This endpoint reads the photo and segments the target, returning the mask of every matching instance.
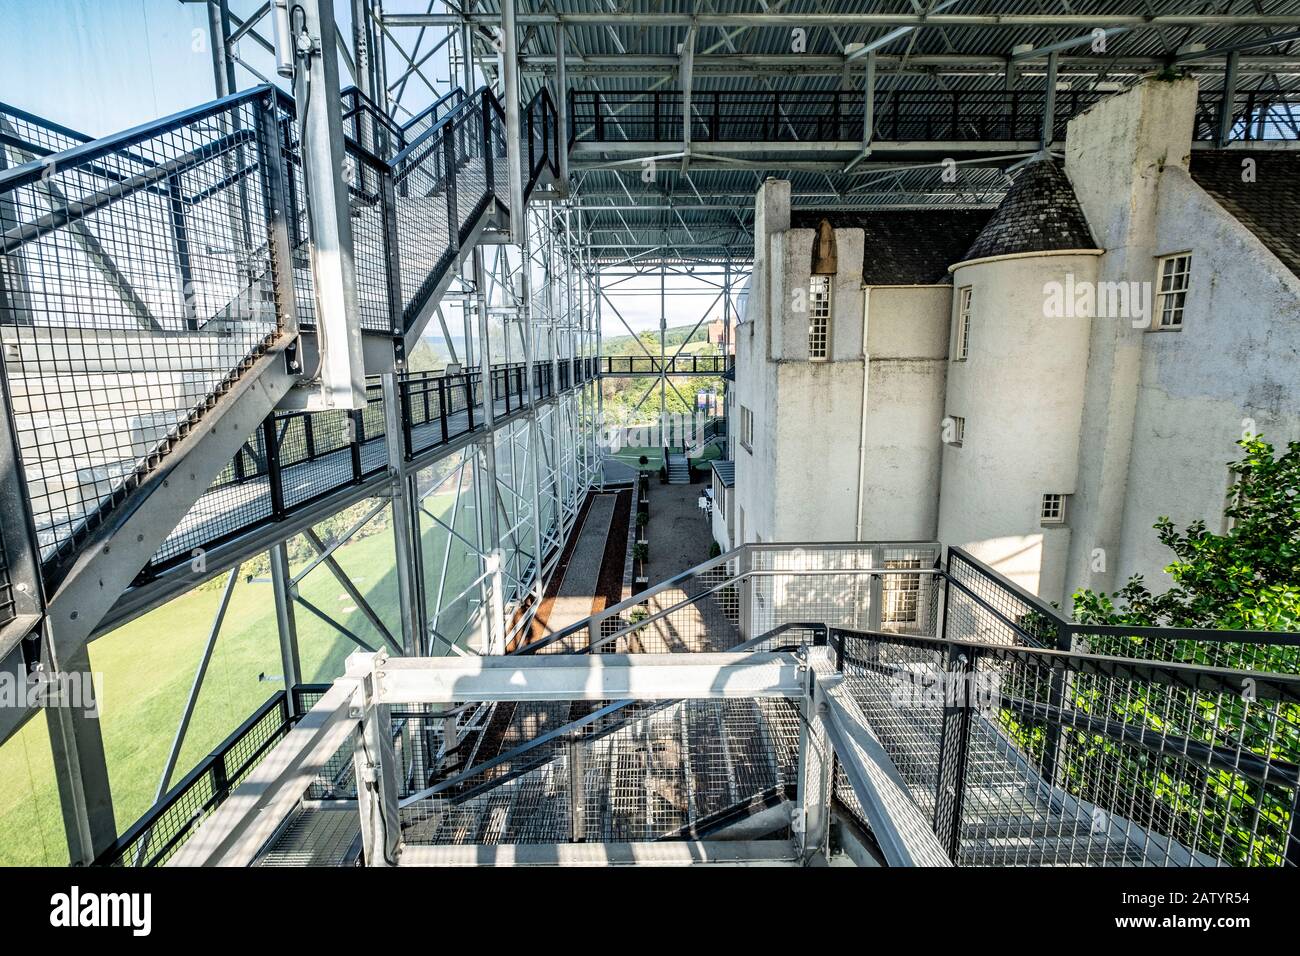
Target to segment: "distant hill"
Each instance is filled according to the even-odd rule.
[[[702,323],[699,328],[692,333],[693,325],[685,325],[666,329],[664,337],[665,349],[670,352],[675,351],[689,338],[690,343],[708,343],[708,323]],[[601,347],[603,355],[620,355],[643,354],[632,335],[625,334],[616,336],[602,338]],[[659,347],[658,334],[645,332],[639,336],[652,354],[657,354]],[[693,347],[686,351],[696,351]]]

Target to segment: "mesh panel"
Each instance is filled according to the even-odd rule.
[[[249,98],[199,113],[183,124],[104,141],[75,158],[47,157],[38,171],[12,180],[0,197],[5,283],[11,291],[0,315],[0,327],[18,436],[42,558],[67,557],[76,545],[198,419],[280,330],[267,239],[267,172],[258,143],[259,103]]]
[[[98,865],[121,866],[158,866],[170,859],[198,828],[206,816],[224,801],[231,791],[243,781],[290,728],[284,692],[274,696],[251,718],[170,792],[97,861]]]
[[[545,757],[520,774],[501,777],[492,787],[420,801],[402,810],[404,835],[408,843],[446,844],[556,843],[580,839],[604,842],[643,841],[684,834],[719,814],[766,792],[785,793],[793,789],[797,771],[798,718],[790,702],[777,700],[690,700],[665,703],[631,702],[613,727],[593,725],[589,732],[553,743]],[[564,707],[590,707],[590,703],[574,702]]]

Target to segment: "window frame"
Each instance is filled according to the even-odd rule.
[[[739,442],[742,448],[752,455],[753,451],[752,445],[753,439],[753,413],[748,407],[738,403],[738,407],[740,411],[740,429]]]
[[[1066,518],[1068,495],[1064,493],[1043,493],[1040,498],[1039,513],[1040,525],[1064,525]],[[1055,499],[1054,514],[1049,514],[1049,499]]]
[[[1192,254],[1190,250],[1157,257],[1155,289],[1150,331],[1181,331],[1184,327],[1184,320],[1187,302],[1190,290],[1191,264]],[[1182,279],[1181,287],[1172,287],[1165,290],[1166,263],[1176,263],[1180,260],[1185,260],[1182,270],[1178,272],[1177,267],[1169,276],[1173,280]],[[1171,312],[1177,319],[1176,323],[1166,324],[1164,320],[1166,299],[1179,296]]]
[[[825,274],[814,274],[810,276],[808,291],[807,312],[809,321],[808,332],[808,354],[810,362],[825,362],[831,359],[831,325],[833,313],[833,277]],[[814,344],[820,337],[820,354],[815,350]],[[820,336],[815,324],[820,319]],[[818,307],[820,303],[824,303],[824,310]],[[824,287],[823,291],[818,291],[818,287]]]
[[[969,344],[971,311],[973,300],[973,285],[966,285],[957,290],[956,340],[954,344],[954,362],[966,362],[969,355]]]
[[[920,622],[921,568],[921,559],[887,559],[884,564],[885,570],[902,571],[916,570],[916,574],[888,574],[882,576],[880,621],[882,626],[887,624],[898,625],[916,624]]]
[[[951,447],[955,447],[959,448],[963,446],[966,422],[966,418],[949,413],[946,417],[954,423],[955,437],[945,443]]]

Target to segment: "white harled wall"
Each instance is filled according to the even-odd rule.
[[[862,231],[836,229],[839,263],[833,310],[832,362],[807,362],[807,316],[790,310],[792,289],[808,287],[813,231],[789,229],[789,183],[769,179],[757,196],[755,270],[737,342],[736,402],[755,413],[753,453],[740,447],[738,407],[732,410],[736,470],[734,535],[745,540],[929,539],[965,546],[1030,589],[1066,605],[1078,587],[1113,590],[1138,572],[1158,591],[1169,583],[1161,570],[1170,560],[1151,527],[1164,514],[1181,526],[1201,518],[1217,532],[1236,439],[1252,426],[1280,447],[1300,433],[1300,280],[1188,175],[1196,84],[1150,81],[1095,106],[1070,124],[1065,168],[1103,255],[1081,251],[998,258],[955,265],[953,287],[861,286]],[[1135,325],[1131,316],[1044,317],[1045,284],[1054,280],[1155,283],[1159,256],[1190,251],[1193,273],[1182,331],[1157,333]],[[951,362],[955,286],[974,286],[969,359]],[[1046,492],[1068,494],[1065,524],[1043,526],[1038,514]],[[949,414],[967,419],[962,448],[942,444],[941,421]]]
[[[1069,514],[1063,524],[1042,524],[1040,510],[1043,493],[1074,495],[1078,461],[1080,418],[1088,356],[1089,316],[1051,317],[1044,315],[1044,287],[1049,283],[1094,281],[1098,256],[1080,251],[991,258],[961,264],[953,270],[954,288],[972,287],[968,358],[949,363],[945,414],[966,419],[962,445],[944,444],[939,501],[939,541],[965,549],[1026,588],[1054,601],[1061,599],[1070,532]]]

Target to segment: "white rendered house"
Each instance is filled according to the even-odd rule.
[[[1200,518],[1218,530],[1236,441],[1246,432],[1262,433],[1276,445],[1300,436],[1300,152],[1191,149],[1196,82],[1150,80],[1100,103],[1071,122],[1063,161],[1047,156],[1022,165],[998,209],[791,213],[789,184],[769,179],[757,193],[754,269],[743,319],[736,333],[736,379],[731,401],[735,486],[729,489],[731,543],[790,540],[936,540],[965,548],[1033,592],[1066,604],[1075,588],[1113,589],[1138,572],[1158,589],[1168,556],[1151,527],[1161,514],[1182,525]],[[823,220],[833,229],[833,271],[816,243]]]

